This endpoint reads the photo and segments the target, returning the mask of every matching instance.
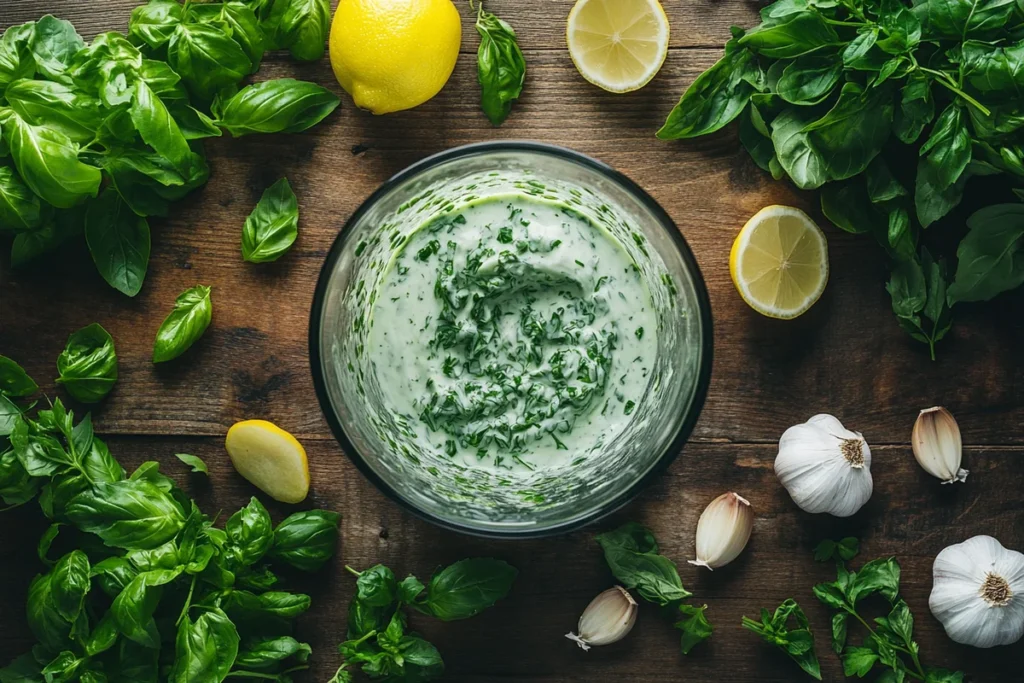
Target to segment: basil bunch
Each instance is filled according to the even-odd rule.
[[[319,85],[283,78],[243,87],[242,81],[258,70],[265,50],[287,48],[299,59],[319,59],[323,54],[330,16],[328,0],[233,0],[215,3],[180,3],[175,0],[154,0],[132,10],[127,36],[114,32],[100,34],[87,46],[69,22],[49,16],[8,29],[0,40],[0,234],[13,235],[11,263],[20,267],[82,234],[99,272],[111,286],[131,297],[140,292],[148,266],[151,244],[148,216],[167,216],[171,204],[205,183],[210,175],[201,140],[228,132],[235,136],[257,133],[300,132],[318,123],[339,105],[339,98]]]
[[[507,595],[518,573],[516,569],[502,561],[486,557],[459,561],[434,574],[427,586],[411,575],[398,582],[392,570],[382,565],[376,565],[362,572],[346,567],[357,579],[357,595],[349,605],[347,641],[338,646],[345,661],[329,683],[349,683],[353,680],[349,665],[360,664],[363,672],[372,679],[380,679],[424,682],[438,679],[444,673],[444,664],[439,652],[432,644],[415,634],[406,632],[408,621],[403,608],[408,607],[444,621],[460,620],[474,616]]]
[[[675,563],[659,553],[658,545],[650,530],[637,523],[628,523],[615,530],[598,535],[596,540],[604,552],[605,559],[615,579],[627,588],[635,590],[645,600],[681,613],[682,618],[673,625],[682,632],[680,645],[683,654],[688,654],[692,648],[712,635],[713,628],[704,614],[708,606],[696,607],[681,602],[693,595],[683,587]]]
[[[28,625],[37,642],[31,651],[0,670],[0,679],[36,683],[77,680],[86,683],[113,681],[189,683],[219,683],[229,677],[257,678],[287,683],[291,672],[307,668],[310,646],[291,637],[293,622],[311,606],[309,596],[279,590],[278,566],[312,572],[334,555],[338,536],[338,514],[316,510],[294,514],[274,527],[267,511],[255,497],[220,529],[160,470],[157,462],[146,462],[129,476],[94,432],[89,415],[78,423],[59,400],[32,419],[19,411],[13,416],[4,407],[33,392],[35,385],[15,362],[0,356],[0,495],[7,505],[25,504],[39,494],[40,508],[52,523],[39,544],[39,557],[49,568],[28,587]],[[73,549],[54,561],[48,558],[58,537]]]
[[[972,215],[957,252],[958,264],[954,275],[921,244],[925,229],[946,216],[961,202],[970,178],[995,177],[1024,200],[1024,54],[1024,8],[1019,3],[983,0],[922,0],[909,5],[901,0],[779,0],[760,11],[762,23],[748,32],[735,27],[722,59],[692,83],[657,135],[664,139],[689,138],[712,133],[738,118],[740,141],[758,165],[778,179],[788,178],[801,189],[821,189],[821,211],[840,229],[873,237],[885,250],[893,272],[888,288],[899,324],[915,339],[933,347],[951,328],[955,303],[987,300],[1024,282],[1024,208],[1014,203],[991,206]]]
[[[481,107],[493,125],[500,126],[511,112],[512,103],[519,98],[523,88],[526,72],[525,59],[517,41],[516,33],[510,24],[484,9],[484,0],[479,0],[477,19],[475,26],[480,36],[478,52],[478,77],[482,90]]]

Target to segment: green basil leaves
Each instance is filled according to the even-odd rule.
[[[505,562],[489,558],[465,559],[454,563],[433,576],[426,588],[426,596],[415,606],[443,621],[449,621],[469,618],[490,607],[509,592],[518,572],[515,568]]]
[[[29,396],[38,390],[37,384],[30,378],[21,365],[6,356],[0,355],[0,395],[19,397]]]
[[[157,333],[153,351],[153,363],[165,362],[178,357],[192,346],[203,334],[211,322],[212,314],[211,287],[197,285],[181,293],[176,299],[173,310],[163,321]]]
[[[296,240],[299,214],[297,200],[286,178],[282,178],[265,190],[257,205],[246,219],[242,233],[242,255],[244,260],[253,263],[261,263],[275,261],[290,249]]]
[[[519,98],[523,88],[526,74],[525,58],[518,44],[515,31],[507,22],[484,9],[483,0],[479,0],[476,28],[480,36],[477,61],[478,65],[478,77],[482,90],[481,107],[494,126],[500,126],[510,113],[513,102]]]
[[[57,365],[59,376],[57,382],[64,385],[69,394],[83,403],[94,403],[103,399],[111,390],[118,377],[117,357],[112,337],[101,325],[94,323],[70,335],[64,350],[58,358]]]
[[[330,0],[265,0],[265,18],[263,25],[268,37],[270,49],[288,49],[294,58],[304,61],[318,60],[323,57],[331,21]]]
[[[318,570],[335,552],[338,537],[337,528],[340,517],[337,513],[318,510],[296,513],[283,520],[274,531],[274,542],[270,553],[271,557],[304,571],[312,572]]]
[[[128,296],[135,296],[140,291],[148,266],[151,246],[149,225],[145,218],[137,215],[114,188],[107,188],[97,200],[89,205],[85,220],[85,235],[89,250],[100,274],[113,287]]]
[[[254,133],[294,133],[303,131],[318,123],[340,105],[340,98],[317,84],[285,78],[266,81],[244,87],[226,101],[215,106],[219,114],[215,123],[237,137]]]

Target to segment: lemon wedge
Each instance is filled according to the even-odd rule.
[[[307,455],[301,444],[290,434],[267,420],[247,420],[234,424],[228,431],[225,442],[225,446],[234,467],[244,478],[277,501],[288,503],[299,503],[307,497],[310,482]]]
[[[777,205],[764,208],[747,221],[733,243],[729,262],[732,279],[740,295],[749,306],[765,316],[782,319],[792,319],[806,312],[820,297],[826,286],[829,272],[826,236],[808,215],[797,208]]]
[[[645,85],[658,73],[668,55],[669,23],[661,4],[656,0],[578,0],[569,15],[567,26],[567,39],[570,55],[580,74],[588,81],[610,92],[623,93],[639,89]]]

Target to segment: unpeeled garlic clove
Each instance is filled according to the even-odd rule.
[[[947,483],[962,482],[966,480],[968,472],[960,467],[962,456],[962,442],[958,423],[949,411],[938,405],[921,411],[914,425],[912,436],[912,445],[915,458],[925,471]]]
[[[627,590],[618,585],[603,592],[593,599],[584,611],[578,623],[578,634],[570,632],[565,636],[575,642],[584,650],[589,650],[593,646],[600,646],[614,643],[625,637],[635,625],[637,610],[637,604]]]
[[[733,560],[742,552],[750,538],[753,524],[753,512],[750,502],[732,491],[721,495],[710,503],[702,514],[698,522],[696,534],[696,559],[688,562],[711,570],[724,566]]]

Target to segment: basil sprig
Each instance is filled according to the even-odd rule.
[[[158,330],[154,344],[153,355],[153,363],[169,361],[181,355],[201,337],[211,322],[212,314],[211,287],[197,285],[181,293],[176,299],[173,310],[164,320]]]
[[[94,323],[70,335],[64,350],[57,359],[57,365],[59,376],[56,381],[64,386],[70,395],[84,403],[94,403],[100,401],[110,392],[118,377],[118,363],[113,338],[100,324]]]
[[[479,0],[476,28],[481,37],[478,52],[478,79],[482,88],[481,107],[494,126],[500,126],[511,112],[512,103],[519,98],[523,88],[526,72],[525,58],[518,44],[515,31],[508,23],[485,9],[483,0]]]
[[[297,200],[286,178],[282,178],[266,189],[256,206],[247,218],[243,227],[241,249],[244,260],[253,263],[261,263],[275,261],[290,249],[296,240],[299,214]]]

